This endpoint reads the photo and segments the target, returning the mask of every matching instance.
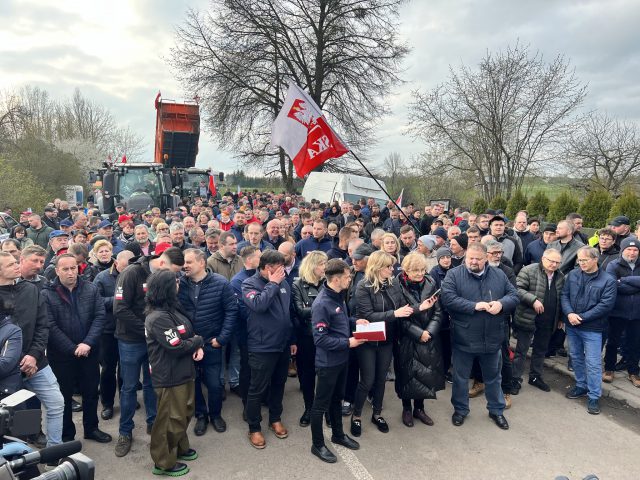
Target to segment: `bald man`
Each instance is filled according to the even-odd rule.
[[[280,244],[278,251],[284,255],[285,259],[285,269],[286,279],[291,287],[295,278],[299,276],[299,261],[296,256],[295,246],[292,242],[286,241]]]

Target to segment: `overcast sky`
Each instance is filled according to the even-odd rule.
[[[408,82],[387,98],[393,113],[378,125],[380,144],[370,152],[371,160],[379,164],[390,152],[397,152],[407,159],[419,153],[423,147],[402,134],[412,90],[433,88],[447,79],[449,66],[476,65],[487,51],[500,49],[519,41],[551,59],[561,53],[570,59],[580,80],[588,84],[590,91],[584,108],[605,110],[616,116],[640,122],[640,0],[596,0],[592,1],[546,0],[412,0],[401,11],[401,33],[413,49],[405,61],[403,77]],[[70,97],[77,86],[85,95],[110,109],[120,124],[129,125],[147,140],[149,159],[153,154],[155,115],[153,101],[158,90],[167,98],[185,98],[185,94],[172,76],[165,61],[174,40],[173,27],[182,22],[187,8],[207,9],[208,0],[67,0],[60,2],[45,0],[0,0],[0,89],[15,89],[27,84],[43,87],[55,98]],[[238,167],[231,152],[219,152],[215,143],[204,131],[201,136],[198,166],[211,166],[218,170],[230,171]]]

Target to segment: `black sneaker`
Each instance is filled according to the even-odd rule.
[[[81,412],[83,409],[83,407],[81,403],[77,401],[72,399],[71,404],[72,413],[73,412]]]
[[[446,372],[445,375],[445,381],[450,384],[453,384],[453,377],[451,372]]]
[[[360,437],[361,436],[362,428],[362,424],[361,419],[356,419],[352,417],[350,430],[352,435],[356,437]]]
[[[353,406],[350,402],[344,401],[343,400],[342,407],[342,416],[348,416],[352,415],[353,411]]]
[[[588,392],[588,390],[574,386],[565,394],[566,398],[571,399],[576,399],[582,397],[587,396]]]
[[[300,416],[299,425],[302,427],[308,427],[310,424],[310,412],[306,409],[301,417]]]
[[[199,417],[196,419],[196,423],[194,427],[194,434],[197,436],[201,436],[205,434],[207,427],[208,422],[206,417]]]
[[[545,392],[549,392],[552,390],[551,389],[548,384],[547,384],[543,381],[541,377],[530,377],[528,383],[531,385],[536,387]]]

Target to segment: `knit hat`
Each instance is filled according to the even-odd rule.
[[[447,247],[442,247],[438,249],[436,253],[436,257],[438,261],[443,257],[447,256],[451,257],[453,255],[452,254],[451,250]]]
[[[624,250],[630,247],[635,247],[639,249],[640,249],[640,242],[637,238],[633,236],[629,236],[623,240],[622,241],[620,245],[620,251],[621,255],[624,251]]]
[[[466,234],[461,234],[453,237],[454,241],[455,239],[460,246],[460,247],[466,250],[468,246],[468,238]]]
[[[433,235],[440,237],[446,241],[448,239],[446,230],[442,227],[437,227],[433,233]]]
[[[431,251],[434,249],[436,243],[435,236],[433,235],[422,235],[424,236],[420,236],[418,240],[427,248]]]

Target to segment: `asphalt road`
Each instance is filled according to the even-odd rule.
[[[426,401],[426,409],[436,423],[431,428],[418,423],[412,428],[405,427],[400,421],[401,405],[393,391],[393,385],[388,383],[383,414],[391,426],[389,434],[380,433],[369,420],[370,406],[365,406],[361,449],[355,452],[330,446],[339,456],[337,464],[325,464],[310,453],[310,430],[297,425],[302,403],[297,379],[288,379],[283,420],[290,432],[289,438],[280,440],[266,430],[267,449],[259,451],[251,447],[247,440],[247,428],[241,418],[241,400],[233,394],[224,402],[223,415],[228,424],[228,431],[219,435],[210,426],[205,436],[196,438],[190,429],[191,446],[199,451],[200,459],[190,463],[191,471],[184,479],[358,479],[519,479],[552,480],[558,475],[565,475],[572,479],[581,479],[589,473],[596,473],[601,480],[638,480],[640,467],[640,414],[610,399],[602,403],[602,413],[598,416],[588,415],[585,400],[568,400],[563,396],[570,383],[568,378],[548,371],[545,378],[553,387],[552,393],[544,393],[526,384],[519,395],[513,398],[513,407],[505,413],[511,427],[509,431],[501,431],[488,417],[483,397],[471,399],[471,413],[462,427],[451,425],[450,385],[435,401]],[[101,421],[100,427],[114,436],[114,442],[104,445],[85,440],[83,452],[96,461],[96,479],[152,479],[148,437],[144,431],[143,413],[138,410],[132,451],[125,458],[116,458],[113,452],[118,426],[117,418],[106,422]],[[81,435],[81,414],[74,414]],[[345,417],[345,432],[349,420]]]

